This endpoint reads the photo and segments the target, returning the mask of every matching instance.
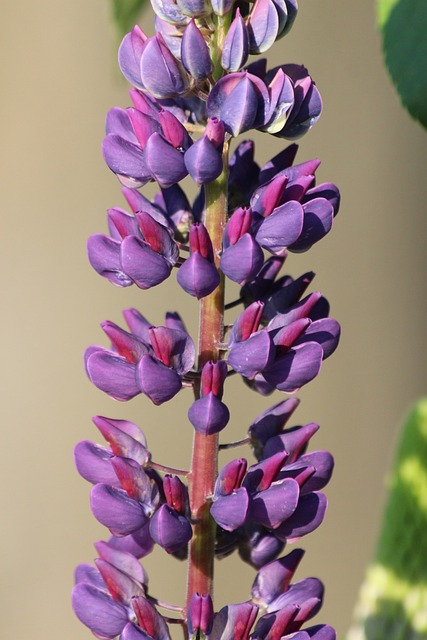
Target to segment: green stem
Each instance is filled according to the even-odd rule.
[[[217,474],[218,458],[218,434],[205,436],[195,431],[191,467],[189,478],[190,505],[193,522],[193,536],[189,546],[187,606],[194,593],[213,594],[213,576],[215,533],[216,525],[210,514],[210,499],[212,495]],[[210,360],[217,361],[219,357],[218,343],[222,342],[224,334],[224,278],[221,273],[221,282],[212,294],[202,299],[200,305],[199,354],[198,370],[201,370],[204,364]],[[227,209],[228,157],[228,143],[224,147],[223,162],[224,169],[218,179],[205,186],[206,204],[203,221],[209,233],[213,246],[216,264],[218,267],[223,231],[226,223]],[[195,386],[196,397],[199,397],[200,390]]]
[[[221,59],[223,46],[225,38],[231,23],[232,11],[230,11],[223,16],[214,16],[214,20],[216,26],[213,38],[211,54],[214,67],[212,75],[215,81],[218,81],[224,73],[224,71],[221,65]]]

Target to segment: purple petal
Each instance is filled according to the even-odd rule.
[[[255,236],[258,243],[264,248],[273,253],[281,253],[288,246],[294,244],[299,237],[303,229],[304,213],[303,208],[297,201],[291,201],[275,209],[272,214],[265,218],[259,228]]]
[[[129,308],[122,311],[126,322],[131,332],[141,339],[145,344],[149,345],[151,344],[150,339],[149,330],[152,325],[137,309],[133,308]]]
[[[295,549],[289,554],[262,567],[256,577],[251,590],[252,597],[265,606],[271,602],[288,589],[291,580],[304,554],[303,549]]]
[[[262,184],[272,179],[277,173],[286,169],[292,165],[298,151],[298,147],[295,143],[290,145],[276,155],[261,168],[259,175],[259,183]]]
[[[234,244],[225,249],[222,254],[220,262],[220,268],[227,277],[233,281],[243,285],[258,272],[263,263],[263,252],[259,245],[249,233],[246,233]]]
[[[249,34],[245,22],[242,17],[239,9],[237,6],[235,16],[227,32],[222,49],[221,65],[225,71],[230,73],[239,71],[243,67],[247,60],[249,52]]]
[[[120,240],[129,235],[139,235],[140,232],[137,220],[136,220],[135,216],[129,214],[125,211],[119,208],[108,209],[107,216],[108,216],[107,220],[110,233],[115,240]]]
[[[116,134],[123,139],[134,144],[138,144],[138,141],[131,123],[129,116],[129,110],[115,107],[108,111],[106,119],[106,134]]]
[[[185,29],[182,37],[181,54],[181,60],[184,67],[189,74],[196,80],[203,80],[211,74],[212,70],[212,62],[207,44],[193,18]]]
[[[150,636],[144,631],[133,623],[129,622],[124,628],[120,636],[120,640],[152,640]]]
[[[293,347],[283,356],[278,358],[268,369],[263,371],[263,375],[268,383],[274,386],[280,391],[293,392],[297,391],[300,387],[314,379],[317,375],[320,369],[323,355],[323,351],[319,344],[312,342],[307,343]]]
[[[276,39],[279,29],[279,19],[277,11],[274,4],[271,0],[256,0],[249,17],[248,22],[249,46],[251,54],[258,54],[267,51],[272,45]]]
[[[305,481],[301,487],[301,496],[313,491],[317,491],[323,488],[329,481],[332,475],[334,464],[334,460],[331,454],[327,451],[321,450],[302,455],[294,462],[290,464],[286,464],[279,475],[279,479],[286,477],[294,477],[300,471],[310,467],[316,471]]]
[[[104,581],[101,576],[99,572],[96,568],[91,565],[86,563],[82,563],[75,568],[74,574],[74,578],[75,584],[82,583],[86,583],[91,585],[107,593],[107,588]]]
[[[333,353],[338,345],[340,337],[340,326],[337,321],[332,318],[323,318],[313,322],[296,344],[301,344],[308,341],[313,341],[320,344],[324,353],[323,358],[325,359]]]
[[[135,377],[136,371],[135,365],[128,363],[125,358],[118,356],[106,350],[98,350],[89,355],[86,364],[88,375],[92,383],[101,390],[117,400],[126,401],[131,399],[140,393]]]
[[[297,508],[294,514],[279,527],[275,532],[278,538],[284,541],[290,542],[294,541],[316,529],[322,523],[327,507],[327,500],[325,495],[321,492],[313,492],[301,497]]]
[[[263,329],[251,335],[247,340],[234,343],[230,350],[228,357],[228,363],[235,371],[248,378],[254,378],[256,374],[263,370],[270,365],[274,357],[274,350],[271,338],[268,332]]]
[[[186,169],[194,181],[199,184],[206,184],[216,179],[221,174],[223,166],[222,159],[222,153],[212,143],[207,136],[203,136],[188,149],[184,155],[184,161]]]
[[[132,84],[142,89],[145,89],[141,81],[140,70],[140,59],[145,42],[147,38],[141,29],[136,25],[133,30],[125,36],[120,46],[118,55],[119,65],[122,72],[126,79]]]
[[[332,205],[334,210],[334,216],[338,214],[340,203],[340,194],[339,190],[335,184],[331,183],[322,183],[308,190],[305,195],[304,203],[315,198],[324,198],[328,200]]]
[[[142,53],[140,63],[140,67],[141,79],[145,89],[153,96],[157,98],[163,98],[174,97],[186,92],[188,88],[188,80],[185,71],[166,46],[160,35],[147,39]]]
[[[152,177],[158,182],[161,187],[166,188],[171,186],[183,179],[188,173],[187,169],[184,163],[184,155],[180,150],[173,147],[163,136],[158,133],[154,133],[149,139],[144,150],[146,165]]]
[[[142,211],[135,214],[136,215],[143,238],[155,252],[161,254],[172,266],[177,262],[179,255],[179,250],[172,236],[172,230],[168,227],[154,219],[150,214]]]
[[[155,542],[169,553],[174,553],[186,546],[192,536],[192,528],[187,518],[183,515],[179,514],[166,504],[163,504],[155,513],[150,521],[150,533]]]
[[[269,528],[275,528],[290,517],[294,512],[298,503],[299,493],[299,484],[294,480],[289,478],[279,483],[274,484],[266,490],[259,493],[252,498],[251,514],[258,523]]]
[[[92,488],[91,495],[91,507],[94,515],[100,523],[109,528],[113,535],[126,535],[135,531],[144,525],[147,521],[147,517],[142,506],[136,501],[129,497],[126,491],[118,488],[103,484],[97,484]]]
[[[268,457],[279,451],[287,451],[290,457],[289,462],[295,461],[307,444],[312,436],[316,433],[320,426],[315,423],[308,423],[306,425],[285,430],[283,433],[271,438],[266,442],[264,447],[263,456]]]
[[[275,435],[280,433],[299,404],[298,398],[289,398],[269,408],[257,417],[250,426],[248,432],[252,440],[255,440],[256,445],[265,445],[267,441]]]
[[[188,416],[189,420],[196,430],[204,435],[211,435],[220,431],[225,428],[229,421],[230,415],[228,408],[221,400],[211,392],[196,401],[189,407]]]
[[[317,625],[308,628],[305,630],[311,640],[336,640],[336,633],[334,629],[328,625]]]
[[[283,550],[284,543],[277,538],[273,533],[257,525],[254,529],[253,526],[248,534],[248,538],[239,543],[239,555],[243,560],[255,568],[259,569],[272,560]]]
[[[211,514],[217,524],[227,531],[233,531],[243,525],[248,517],[249,501],[249,496],[247,490],[243,487],[226,496],[221,496],[211,505]]]
[[[147,289],[157,285],[164,281],[170,274],[172,266],[164,257],[156,252],[145,242],[134,236],[129,236],[123,240],[121,247],[121,262],[126,273],[135,283],[140,289]]]
[[[122,269],[120,254],[121,242],[100,234],[95,234],[88,239],[87,248],[89,261],[91,265],[97,273],[106,278],[113,284],[117,286],[124,287],[130,286],[134,283]]]
[[[140,558],[144,557],[151,553],[154,545],[154,542],[149,534],[149,520],[147,523],[138,530],[132,534],[125,536],[118,537],[114,536],[110,537],[108,542],[113,548],[130,553],[135,557]]]
[[[147,167],[144,154],[140,146],[132,143],[115,134],[109,134],[104,139],[102,146],[103,153],[105,161],[109,168],[116,174],[129,177],[143,184],[147,183],[151,178],[151,173]]]
[[[288,605],[273,613],[268,613],[264,615],[258,620],[251,638],[254,640],[275,640],[287,635],[291,630],[291,624],[295,618],[298,612],[299,607],[295,604],[288,604]]]
[[[93,484],[100,483],[105,483],[113,485],[118,483],[117,477],[111,464],[112,452],[106,448],[88,441],[81,441],[75,446],[74,453],[75,465],[80,475]]]
[[[169,400],[179,392],[182,386],[181,379],[177,372],[167,367],[156,359],[146,354],[141,360],[137,368],[137,375],[140,391],[149,397],[156,406]]]
[[[214,490],[214,497],[225,496],[240,488],[241,484],[246,472],[247,466],[247,461],[243,457],[229,462],[221,469],[216,480]]]
[[[303,205],[304,213],[304,225],[300,236],[293,244],[289,246],[289,250],[293,252],[304,252],[326,235],[330,230],[332,226],[334,215],[334,210],[332,204],[324,198],[316,198]]]
[[[126,609],[120,604],[115,602],[109,595],[93,586],[89,584],[81,583],[74,587],[72,594],[72,602],[74,611],[80,621],[88,627],[97,637],[111,639],[115,638],[122,630],[128,621]]]
[[[198,252],[194,252],[190,256],[180,267],[178,271],[177,278],[179,284],[188,294],[200,299],[207,296],[215,290],[219,284],[220,278],[218,271],[213,263],[199,254]]]

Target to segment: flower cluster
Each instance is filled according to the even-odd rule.
[[[324,360],[336,350],[340,335],[339,324],[329,316],[329,304],[320,292],[307,292],[315,274],[279,275],[289,254],[307,251],[330,231],[341,199],[335,184],[316,182],[319,159],[294,164],[298,146],[293,142],[261,167],[254,159],[254,143],[245,139],[228,155],[233,138],[253,128],[291,141],[304,135],[319,118],[322,107],[319,91],[303,65],[285,64],[268,71],[266,59],[249,60],[249,56],[261,54],[289,31],[297,14],[297,0],[152,0],[157,34],[148,38],[138,26],[125,36],[119,50],[119,66],[131,85],[132,107],[109,110],[103,147],[105,162],[117,176],[130,211],[117,207],[107,210],[108,234],[96,234],[88,240],[88,258],[95,271],[118,287],[150,288],[161,284],[175,270],[178,283],[187,294],[200,300],[200,333],[198,349],[178,313],[167,312],[163,325],[155,326],[134,308],[124,310],[125,329],[108,320],[101,324],[110,346],[90,346],[85,353],[85,368],[91,383],[116,400],[128,401],[142,394],[157,406],[173,399],[183,388],[195,394],[188,409],[188,422],[194,430],[193,456],[188,470],[173,469],[153,460],[143,433],[134,422],[96,416],[93,421],[108,446],[85,440],[75,447],[75,462],[80,475],[92,484],[90,505],[95,518],[111,532],[108,541],[96,542],[96,568],[85,564],[78,566],[72,604],[78,617],[98,638],[128,640],[168,640],[170,623],[181,624],[188,639],[267,640],[278,638],[297,640],[335,640],[335,632],[327,625],[301,627],[321,609],[324,585],[314,577],[292,582],[303,552],[300,548],[279,557],[287,545],[316,529],[323,520],[328,502],[322,490],[332,475],[333,459],[329,451],[306,451],[318,424],[287,426],[299,400],[287,397],[255,418],[241,442],[219,444],[218,434],[234,419],[223,397],[228,377],[239,373],[246,385],[263,396],[277,391],[291,395],[316,377]],[[148,577],[139,561],[157,545],[179,560],[188,559],[188,588],[186,600],[177,606],[158,599],[149,592]],[[248,601],[228,605],[216,613],[212,599],[213,557],[224,558],[234,551],[257,571]],[[250,465],[245,457],[236,458],[216,472],[219,450],[238,445],[250,445],[257,461]],[[199,190],[191,204],[179,182],[189,175]],[[225,280],[240,284],[239,299],[225,303]],[[154,180],[161,190],[149,201],[138,189]],[[225,313],[241,306],[232,323],[225,325]],[[170,610],[176,617],[164,616],[158,609]]]

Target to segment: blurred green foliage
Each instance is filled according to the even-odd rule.
[[[377,18],[382,37],[383,48],[386,65],[404,106],[413,118],[427,128],[427,0],[377,0]]]
[[[137,24],[142,10],[147,3],[148,0],[112,0],[112,6],[113,18],[120,36],[121,38]]]

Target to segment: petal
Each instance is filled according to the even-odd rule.
[[[269,528],[276,528],[293,514],[298,504],[299,493],[299,487],[298,483],[290,478],[278,483],[274,484],[266,490],[255,495],[252,500],[252,506],[251,513],[254,519],[260,524]]]
[[[223,166],[221,150],[217,149],[208,138],[206,135],[198,140],[185,152],[184,159],[185,166],[188,172],[194,181],[199,184],[206,184],[216,179],[221,174]]]
[[[293,392],[297,391],[300,387],[314,379],[320,370],[323,355],[323,351],[319,344],[312,342],[307,343],[293,347],[283,356],[276,359],[270,367],[263,371],[263,375],[268,383],[274,386],[280,391]]]
[[[89,441],[81,441],[75,446],[74,453],[75,465],[80,475],[93,484],[100,483],[105,483],[113,485],[118,484],[118,480],[114,470],[111,464],[111,459],[113,455],[110,449],[96,444]]]
[[[324,198],[316,198],[303,205],[304,213],[304,225],[300,237],[289,247],[290,251],[297,252],[303,252],[307,250],[314,244],[324,237],[330,230],[332,226],[334,215],[334,210],[332,204]]]
[[[212,62],[207,44],[193,18],[188,24],[184,31],[182,38],[181,51],[181,60],[184,67],[189,74],[196,80],[202,80],[208,77],[212,71]]]
[[[74,611],[79,620],[88,627],[95,634],[100,638],[112,639],[120,633],[128,621],[127,613],[125,608],[121,604],[117,603],[106,593],[89,584],[81,583],[74,587],[72,594],[72,602]]]
[[[217,524],[227,531],[234,531],[244,524],[248,516],[249,502],[249,496],[247,490],[243,487],[226,496],[221,496],[211,505],[211,514]]]
[[[290,582],[304,554],[303,549],[294,549],[291,553],[262,567],[258,573],[252,586],[251,594],[256,601],[265,606],[287,590]]]
[[[114,455],[129,458],[144,466],[149,459],[150,455],[146,448],[146,441],[144,435],[134,423],[124,420],[116,420],[99,416],[95,416],[92,421],[110,445]]]
[[[261,224],[256,234],[255,238],[260,245],[272,253],[281,253],[287,247],[297,241],[303,231],[304,213],[303,208],[299,202],[291,201],[275,209],[272,214],[265,218]]]
[[[207,296],[216,289],[220,282],[220,277],[218,271],[213,263],[209,260],[201,256],[198,252],[193,252],[180,267],[178,271],[177,278],[179,285],[190,295],[200,299]]]
[[[164,281],[170,274],[172,266],[164,257],[156,252],[145,242],[134,236],[128,236],[123,241],[121,247],[121,262],[126,273],[140,289],[147,289],[157,285]]]
[[[145,88],[144,87],[141,81],[140,70],[140,59],[145,42],[147,38],[143,31],[136,25],[133,30],[124,37],[119,49],[118,56],[119,65],[122,72],[126,79],[132,84],[142,89]]]
[[[192,528],[187,518],[183,515],[179,514],[166,504],[163,504],[155,513],[150,521],[150,533],[155,542],[169,553],[175,553],[187,545],[192,536]]]
[[[338,345],[340,337],[340,326],[337,321],[332,318],[323,318],[313,322],[296,344],[301,344],[308,341],[313,341],[319,343],[323,350],[324,355],[323,356],[324,359],[330,356],[335,350]]]
[[[125,605],[129,605],[130,599],[134,596],[144,594],[144,590],[141,584],[140,584],[122,571],[109,562],[101,558],[95,559],[95,563],[107,586],[114,600]]]
[[[313,492],[301,497],[297,508],[294,514],[277,529],[275,530],[275,534],[283,541],[291,542],[297,540],[304,535],[313,531],[322,523],[327,507],[327,500],[325,495],[321,492]]]
[[[130,553],[116,549],[108,543],[103,541],[98,541],[94,545],[100,557],[107,561],[121,571],[141,584],[145,584],[149,581],[146,573],[139,561]]]
[[[228,364],[237,372],[250,379],[254,378],[256,374],[262,371],[271,364],[274,357],[274,350],[271,338],[268,332],[261,330],[256,333],[251,335],[248,339],[241,342],[234,343],[230,350],[228,357]]]
[[[227,277],[233,281],[243,285],[258,272],[262,265],[264,257],[262,250],[259,245],[249,233],[246,233],[234,244],[223,251],[220,262],[220,268]]]
[[[147,522],[147,517],[141,505],[136,501],[129,497],[124,490],[103,484],[97,484],[92,488],[91,495],[91,506],[93,514],[100,523],[109,528],[114,535],[125,535],[129,534],[143,526]]]
[[[126,176],[144,184],[151,179],[151,173],[147,167],[144,154],[139,145],[130,142],[115,134],[109,134],[104,139],[102,146],[103,153],[105,161],[109,168],[116,174]]]
[[[252,423],[248,431],[249,435],[251,436],[251,440],[255,440],[256,445],[265,445],[268,440],[281,432],[289,419],[299,404],[298,398],[289,398],[269,408],[259,415]],[[287,447],[282,448],[286,450]]]
[[[89,261],[91,265],[97,273],[106,278],[113,284],[117,286],[124,287],[132,285],[133,283],[132,279],[123,271],[121,263],[120,252],[121,242],[100,234],[95,234],[88,239],[87,248]]]
[[[184,178],[188,172],[184,162],[184,155],[181,150],[174,148],[160,133],[154,133],[149,139],[144,150],[146,164],[151,175],[159,184],[163,188],[170,187]]]
[[[188,414],[189,420],[196,430],[204,435],[211,435],[220,431],[225,428],[229,421],[230,415],[229,411],[226,405],[211,392],[205,396],[195,401],[190,407]]]
[[[137,368],[137,378],[141,392],[148,396],[155,405],[161,404],[169,400],[173,397],[180,391],[182,386],[181,379],[177,372],[167,367],[156,359],[146,354],[141,360]]]
[[[126,401],[131,399],[140,393],[135,377],[136,371],[135,365],[128,363],[125,358],[118,356],[106,350],[100,350],[94,352],[89,355],[86,364],[88,375],[92,383],[101,390],[117,400]]]
[[[251,628],[257,616],[258,610],[257,605],[247,602],[228,605],[222,608],[215,616],[212,631],[210,636],[210,640],[248,640]]]

